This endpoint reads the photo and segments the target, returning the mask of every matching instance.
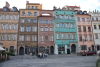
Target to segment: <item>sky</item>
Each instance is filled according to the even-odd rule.
[[[4,7],[5,6],[5,2],[7,1],[10,5],[11,9],[14,5],[15,6],[19,9],[25,9],[26,5],[26,1],[29,1],[29,3],[39,3],[43,5],[43,7],[42,5],[43,9],[52,10],[53,8],[53,6],[55,6],[59,8],[60,7],[61,8],[66,5],[72,6],[76,6],[74,5],[79,6],[82,8],[80,9],[84,11],[85,10],[90,11],[88,10],[92,11],[95,10],[95,9],[100,11],[100,0],[3,0],[0,2],[0,8]]]

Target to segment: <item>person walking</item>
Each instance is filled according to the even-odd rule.
[[[97,50],[97,55],[98,55],[96,59],[96,67],[100,67],[100,49],[98,52]]]
[[[40,59],[41,59],[42,55],[41,51],[39,54],[40,55]]]

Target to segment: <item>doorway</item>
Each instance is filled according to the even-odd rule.
[[[54,54],[54,47],[52,45],[50,48],[50,53],[53,54]]]
[[[71,47],[71,51],[72,53],[76,53],[76,48],[75,44],[72,44]]]
[[[19,51],[19,55],[24,55],[24,48],[22,47],[20,47]]]

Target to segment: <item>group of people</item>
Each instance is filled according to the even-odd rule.
[[[40,52],[39,51],[38,56],[40,59],[45,57],[45,53],[44,52]]]

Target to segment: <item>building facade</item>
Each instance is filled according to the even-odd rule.
[[[91,17],[87,12],[88,11],[83,11],[79,10],[81,11],[75,11],[76,15],[77,23],[77,27],[78,37],[79,51],[82,52],[90,51],[94,51],[94,46],[93,48],[94,43],[93,34],[92,28]]]
[[[67,54],[74,53],[78,52],[78,42],[77,33],[76,24],[76,20],[75,13],[74,12],[61,9],[54,9],[54,17],[55,15],[54,24],[54,34],[55,48],[55,54]]]
[[[6,4],[0,12],[0,42],[3,43],[3,47],[7,50],[5,51],[12,51],[16,56],[17,54],[17,41],[18,27],[19,16],[19,12],[17,8],[15,7],[14,6],[11,10],[10,5],[7,1]]]
[[[39,11],[38,24],[38,47],[40,52],[44,52],[48,54],[54,54],[54,23],[53,10],[41,10]]]
[[[91,16],[92,25],[94,38],[94,50],[96,51],[100,50],[100,12],[98,10],[94,10],[96,11],[90,12],[89,13]]]
[[[33,54],[37,54],[38,50],[37,48],[38,44],[38,38],[37,40],[38,36],[38,30],[37,32],[38,25],[37,20],[37,16],[39,16],[39,10],[43,9],[42,8],[42,5],[38,3],[29,3],[27,0],[26,5],[26,9],[20,9],[20,18],[18,28],[19,26],[18,33],[18,54],[20,55],[32,53]]]

